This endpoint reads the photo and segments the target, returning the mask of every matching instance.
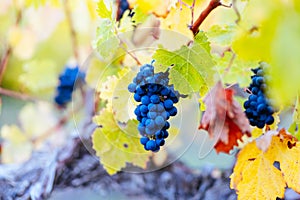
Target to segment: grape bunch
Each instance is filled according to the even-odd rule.
[[[71,101],[72,93],[74,89],[75,81],[83,81],[85,77],[85,75],[83,72],[79,71],[79,67],[77,66],[73,68],[67,66],[64,71],[60,74],[59,79],[59,84],[56,89],[57,91],[54,100],[59,106],[63,106],[67,103]]]
[[[130,12],[128,16],[132,17],[134,15],[134,11],[133,13],[132,11],[129,7],[129,4],[127,0],[119,0],[118,3],[117,17],[117,21],[121,21],[119,20],[123,17],[123,13],[124,14],[126,10],[129,10]]]
[[[252,68],[252,70],[255,75],[251,76],[252,80],[252,82],[249,87],[248,91],[250,94],[247,101],[244,102],[244,106],[246,115],[249,120],[251,125],[253,126],[257,126],[258,128],[262,128],[266,125],[264,124],[270,125],[274,123],[273,112],[274,114],[274,108],[271,106],[270,101],[265,95],[267,86],[266,83],[266,78],[264,75],[264,71],[262,67],[261,66],[253,70]]]
[[[175,90],[173,85],[169,85],[169,80],[168,78],[169,74],[168,70],[165,72],[154,73],[154,69],[153,65],[149,64],[144,64],[140,69],[136,76],[133,80],[133,82],[128,85],[129,92],[134,93],[134,98],[136,102],[141,102],[136,108],[134,112],[139,122],[138,128],[139,132],[142,136],[140,140],[141,144],[144,145],[145,150],[156,152],[165,144],[165,140],[169,134],[167,130],[170,128],[170,124],[167,120],[172,116],[175,116],[177,113],[177,108],[173,105],[178,102],[180,97],[179,92]]]

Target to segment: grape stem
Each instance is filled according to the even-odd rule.
[[[6,71],[9,59],[12,53],[12,47],[8,46],[1,60],[0,65],[0,86],[3,79],[5,72]],[[21,9],[17,11],[17,13],[15,25],[18,26],[22,18],[22,13]]]
[[[199,29],[200,26],[207,17],[211,12],[212,11],[216,8],[220,6],[227,7],[227,8],[231,8],[232,4],[229,5],[229,6],[222,4],[220,0],[211,0],[207,7],[203,10],[198,18],[193,24],[191,28],[191,30],[195,36],[198,33]]]
[[[29,95],[14,91],[2,88],[1,86],[0,88],[0,94],[3,95],[17,99],[19,99],[25,101],[38,101],[38,99]]]
[[[236,0],[232,0],[232,7],[237,16],[236,24],[237,22],[237,25],[240,21],[241,20],[241,16],[239,11],[236,5]]]
[[[121,44],[120,47],[129,55],[134,59],[139,66],[143,65],[142,64],[139,60],[134,54],[129,51],[128,50],[126,47],[126,42],[122,40],[123,39],[119,36],[117,28],[115,28],[116,34],[116,35],[118,38]]]
[[[2,60],[1,58],[0,69],[0,86],[1,84],[1,83],[3,79],[8,63],[9,58],[12,52],[12,48],[10,47],[8,47],[4,54]]]

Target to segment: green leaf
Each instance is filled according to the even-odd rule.
[[[213,25],[206,33],[207,37],[208,37],[210,42],[213,43],[224,46],[227,46],[231,44],[233,40],[235,33],[236,26],[234,25],[222,25],[224,26],[218,25]]]
[[[111,59],[114,54],[115,54],[119,47],[119,44],[120,42],[115,33],[114,28],[114,22],[113,24],[110,20],[106,19],[107,20],[101,20],[96,32],[96,39],[94,42],[94,47],[100,55],[102,58],[107,60]]]
[[[100,161],[103,166],[110,175],[114,174],[121,170],[122,168],[126,167],[126,163],[131,163],[136,166],[143,168],[146,168],[146,165],[149,159],[150,153],[145,151],[139,140],[139,134],[137,128],[137,120],[131,120],[126,124],[121,124],[115,121],[113,113],[107,110],[103,110],[100,115],[95,117],[94,120],[97,125],[101,126],[101,128],[97,128],[93,134],[92,138],[93,142],[93,148],[95,149],[97,157],[100,157]]]
[[[175,88],[181,92],[181,93],[186,94],[193,92],[198,92],[204,89],[206,91],[213,84],[214,66],[215,64],[209,52],[208,43],[207,38],[200,35],[196,37],[194,42],[191,47],[183,46],[178,50],[172,52],[162,48],[158,49],[152,57],[156,60],[155,64],[156,70],[160,71],[164,71],[170,67],[170,83],[174,84]]]
[[[42,60],[34,60],[25,64],[23,68],[25,72],[19,78],[20,83],[32,92],[35,93],[49,93],[47,94],[53,93],[56,86],[58,82],[57,73],[55,62],[50,60],[44,59]]]
[[[104,0],[100,0],[97,5],[97,12],[99,17],[103,18],[107,18],[112,20],[112,12],[110,8],[109,10],[104,2]]]
[[[251,82],[251,77],[253,74],[251,70],[252,68],[256,68],[258,65],[258,63],[253,61],[249,61],[241,59],[236,55],[234,57],[233,52],[227,52],[229,51],[225,52],[223,57],[217,56],[215,56],[216,66],[216,68],[218,71],[223,83],[234,84],[234,83],[238,83],[240,87],[244,88],[249,86]]]
[[[145,22],[149,15],[145,14],[140,8],[138,5],[134,7],[132,11],[133,13],[134,11],[134,14],[132,18],[132,22],[133,21],[135,25],[137,25],[141,23]]]

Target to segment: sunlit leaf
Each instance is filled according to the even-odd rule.
[[[178,50],[172,52],[162,48],[158,49],[152,57],[156,60],[155,65],[157,70],[164,71],[170,67],[170,81],[175,87],[179,91],[184,94],[187,94],[193,91],[198,93],[201,89],[205,88],[206,92],[211,85],[213,81],[214,71],[214,62],[209,52],[207,52],[207,46],[205,45],[207,41],[200,40],[198,36],[191,47],[183,46]],[[201,38],[204,39],[204,37]]]
[[[126,163],[132,163],[132,164],[142,168],[146,168],[146,164],[149,158],[150,153],[145,151],[139,140],[139,134],[137,128],[137,121],[131,120],[126,124],[119,124],[114,118],[113,113],[107,110],[103,110],[100,114],[94,118],[95,123],[101,127],[96,129],[92,136],[93,142],[93,147],[96,151],[96,155],[100,157],[100,161],[103,166],[110,175],[114,174],[119,171],[126,166]]]
[[[56,68],[55,62],[48,60],[42,59],[44,60],[34,60],[25,64],[23,68],[25,72],[20,76],[19,80],[23,85],[26,88],[35,93],[40,92],[53,92],[58,82],[58,76]]]
[[[105,18],[112,19],[112,12],[110,7],[110,9],[108,8],[107,7],[104,1],[105,0],[99,0],[97,7],[97,10],[98,16],[102,17],[100,18]]]
[[[265,197],[272,199],[283,198],[285,189],[286,186],[293,189],[298,192],[300,187],[300,164],[299,160],[300,156],[300,143],[294,138],[283,130],[279,132],[268,132],[260,138],[246,145],[238,154],[237,163],[231,176],[231,188],[236,189],[239,199],[265,199]],[[274,165],[275,162],[279,162],[281,168],[277,169]]]

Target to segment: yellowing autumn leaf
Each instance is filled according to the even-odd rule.
[[[285,132],[285,129],[278,132],[270,131],[266,133],[257,140],[248,144],[242,149],[238,155],[237,162],[232,175],[231,176],[231,188],[236,190],[238,195],[238,199],[276,199],[277,197],[282,198],[284,197],[284,192],[286,187],[291,188],[297,192],[300,192],[300,143],[293,137]],[[274,165],[275,161],[279,163],[281,167],[277,168]]]
[[[126,167],[126,163],[131,163],[136,166],[143,168],[146,168],[146,165],[149,159],[150,153],[145,151],[139,140],[139,134],[137,128],[137,121],[131,120],[126,124],[119,123],[115,121],[114,116],[112,112],[107,110],[103,110],[100,114],[93,119],[99,127],[95,131],[92,138],[93,142],[93,148],[95,149],[97,157],[100,157],[100,161],[103,166],[110,175],[114,174],[119,171],[123,168]]]
[[[152,13],[158,16],[165,17],[167,16],[168,12],[168,7],[170,6],[171,2],[171,0],[150,0],[152,1],[146,0],[128,0],[129,3],[132,8],[137,5],[140,9],[142,12],[147,13],[147,14]]]

